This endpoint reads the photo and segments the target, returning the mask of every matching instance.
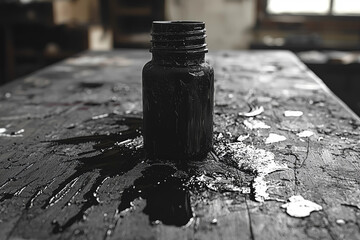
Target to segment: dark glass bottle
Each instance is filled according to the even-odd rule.
[[[188,21],[154,21],[152,27],[152,46],[150,50],[153,58],[144,66],[142,78],[143,90],[143,126],[144,146],[148,159],[168,159],[182,162],[190,160],[198,160],[205,157],[212,147],[213,124],[214,72],[212,67],[205,60],[205,54],[208,50],[205,41],[205,23]]]

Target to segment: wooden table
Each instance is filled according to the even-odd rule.
[[[331,93],[317,77],[313,74],[291,53],[284,51],[236,51],[209,53],[207,57],[215,69],[216,102],[214,120],[214,149],[204,161],[190,163],[185,166],[176,166],[170,162],[149,162],[144,157],[141,134],[141,68],[151,57],[147,51],[133,50],[100,53],[89,52],[44,69],[0,88],[0,239],[360,239],[360,144],[360,119]]]

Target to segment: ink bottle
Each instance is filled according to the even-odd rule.
[[[143,128],[144,146],[147,157],[151,159],[166,159],[178,162],[185,162],[191,160],[202,160],[212,148],[213,126],[214,80],[214,70],[205,60],[205,55],[208,51],[205,40],[206,36],[205,22],[191,21],[154,21],[152,25],[152,34],[151,46],[152,60],[145,64],[142,75],[143,113]]]

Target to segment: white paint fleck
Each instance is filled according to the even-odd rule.
[[[267,125],[263,122],[262,121],[251,118],[249,119],[243,121],[245,122],[243,122],[246,127],[250,129],[268,129],[271,127]]]
[[[217,140],[220,140],[224,138],[223,134],[221,133],[219,133],[217,137]]]
[[[205,75],[204,71],[197,71],[195,72],[189,72],[190,75],[197,77],[204,76]]]
[[[17,131],[16,130],[15,135],[18,135],[25,132],[25,130],[23,129],[21,129]]]
[[[344,225],[346,223],[345,220],[341,219],[337,219],[336,222],[338,225]]]
[[[297,111],[287,110],[289,111],[284,111],[284,116],[287,117],[299,117],[303,115],[303,112],[301,111]]]
[[[304,130],[306,131],[303,131],[297,134],[297,136],[302,137],[304,138],[313,136],[314,134],[314,132],[308,130]]]
[[[247,139],[247,137],[248,139],[250,135],[248,134],[246,135],[240,135],[237,139],[237,141],[241,142]]]
[[[234,183],[234,179],[230,178],[224,178],[219,176],[215,177],[211,176],[207,176],[203,174],[198,177],[196,177],[194,181],[203,183],[209,189],[215,191],[219,191],[224,192],[222,191],[233,192],[242,192],[243,189],[240,187],[235,185]]]
[[[100,114],[102,115],[93,116],[92,119],[95,120],[105,118],[109,116],[109,114]]]
[[[284,136],[272,133],[270,133],[268,137],[265,141],[265,144],[269,144],[279,142],[286,140],[286,137]]]
[[[251,192],[251,188],[249,187],[242,187],[241,190],[242,193],[245,194],[250,194]]]
[[[226,134],[228,138],[232,138],[232,134],[233,133],[229,132],[224,133]]]
[[[301,218],[309,216],[311,212],[315,211],[319,211],[323,209],[322,208],[321,206],[311,201],[305,199],[301,196],[299,195],[295,195],[297,196],[293,196],[288,199],[288,203],[282,205],[281,207],[286,209],[287,214],[293,217]]]
[[[118,146],[122,146],[127,144],[128,143],[132,142],[132,139],[126,139],[126,140],[119,142],[115,142],[114,146],[115,145]]]
[[[238,114],[239,116],[252,117],[259,115],[264,112],[264,110],[263,106],[259,106],[261,107],[256,107],[249,112],[239,112]]]
[[[15,132],[8,133],[4,133],[8,130],[5,128],[0,128],[0,137],[23,137],[22,133],[26,132],[25,131],[24,129],[21,129]]]
[[[316,90],[321,88],[322,87],[318,84],[304,84],[298,83],[293,86],[296,88],[306,90]]]
[[[225,190],[231,192],[242,192],[242,188],[239,187],[234,185],[235,184],[227,184],[223,185],[223,190]]]
[[[245,170],[250,171],[256,174],[252,187],[254,188],[255,201],[262,202],[271,198],[267,192],[268,184],[265,180],[266,176],[273,172],[288,169],[286,164],[275,161],[275,157],[273,153],[265,150],[256,148],[252,146],[247,145],[241,142],[232,143],[216,146],[216,151],[220,158],[232,156],[230,160],[237,164],[238,168]]]
[[[160,220],[156,220],[151,223],[155,225],[160,225],[162,222]]]
[[[217,225],[218,221],[215,217],[213,220],[212,218],[211,224],[216,225]]]

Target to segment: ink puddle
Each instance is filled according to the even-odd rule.
[[[186,179],[174,176],[176,169],[168,165],[153,165],[143,171],[143,176],[134,181],[134,185],[126,189],[125,190],[121,198],[121,202],[118,208],[119,212],[123,211],[131,207],[131,202],[137,198],[141,197],[141,198],[146,199],[146,206],[143,211],[145,214],[149,215],[149,220],[153,223],[160,221],[165,225],[183,226],[187,224],[193,216],[190,200],[190,193],[185,185]]]
[[[51,141],[52,144],[67,145],[78,145],[88,143],[93,143],[92,150],[77,154],[80,158],[73,159],[79,162],[75,173],[70,176],[57,187],[43,205],[41,209],[46,209],[57,203],[63,197],[68,193],[70,188],[74,185],[83,174],[97,170],[99,173],[89,190],[83,196],[84,200],[77,213],[61,224],[56,220],[52,221],[53,229],[53,233],[59,233],[64,231],[76,223],[84,219],[87,210],[95,206],[100,204],[97,191],[107,178],[121,175],[131,170],[138,164],[146,160],[142,144],[141,130],[142,124],[142,119],[138,116],[123,116],[116,114],[109,114],[99,118],[93,118],[83,123],[86,125],[101,125],[114,126],[122,130],[116,133],[98,134],[62,139]],[[193,216],[190,201],[190,194],[185,185],[186,179],[175,176],[177,171],[175,167],[164,164],[154,164],[142,171],[142,176],[134,181],[133,185],[125,189],[121,196],[120,203],[117,208],[119,213],[131,207],[131,202],[138,198],[146,199],[146,206],[143,212],[149,216],[149,222],[154,223],[161,222],[168,225],[181,226],[186,225]]]

